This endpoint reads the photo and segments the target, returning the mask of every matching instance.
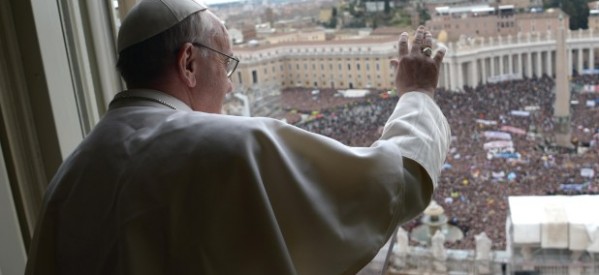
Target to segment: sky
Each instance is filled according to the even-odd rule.
[[[245,1],[243,0],[195,0],[193,1],[202,2],[209,5],[212,4],[218,4],[234,2]],[[113,3],[114,7],[118,7],[118,2],[117,0],[113,0]]]
[[[228,3],[231,2],[237,2],[240,0],[200,0],[200,2],[203,2],[209,5],[212,4]]]

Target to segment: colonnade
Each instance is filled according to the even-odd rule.
[[[551,33],[519,35],[515,37],[482,39],[456,42],[447,45],[448,51],[442,66],[439,86],[452,90],[462,90],[464,86],[474,86],[502,80],[547,75],[554,76],[556,72],[556,66],[567,66],[566,71],[569,77],[576,73],[580,74],[587,70],[599,69],[595,60],[595,52],[599,47],[599,35],[593,35],[592,31],[576,31],[567,33],[566,48],[569,64],[556,64],[556,40]]]

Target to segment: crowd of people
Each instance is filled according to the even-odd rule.
[[[392,99],[386,91],[373,91],[366,97],[345,97],[333,89],[321,89],[318,94],[300,88],[288,89],[281,94],[283,108],[288,111],[285,120],[309,131],[329,136],[345,144],[355,146],[368,146],[380,136],[382,127],[394,108],[397,98]]]
[[[459,93],[441,89],[436,92],[436,100],[447,117],[452,129],[452,144],[434,198],[445,210],[452,223],[462,229],[465,237],[460,241],[446,245],[450,248],[474,249],[474,235],[484,232],[492,239],[494,249],[505,249],[505,226],[509,196],[599,194],[599,178],[594,175],[599,169],[599,107],[586,103],[599,98],[599,93],[584,93],[576,90],[571,93],[571,146],[567,148],[554,144],[553,133],[558,126],[553,117],[555,96],[553,79],[547,76],[533,78],[468,87]],[[286,110],[296,117],[291,122],[304,129],[325,135],[352,146],[369,146],[379,137],[383,126],[393,109],[397,98],[383,91],[374,91],[368,96],[361,98],[344,98],[332,90],[322,90],[317,95],[309,89],[295,89],[282,92],[281,103]],[[599,84],[599,75],[575,77],[572,82],[579,86]],[[408,230],[419,224],[419,217],[404,225]]]

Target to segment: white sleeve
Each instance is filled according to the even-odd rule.
[[[449,148],[451,137],[449,125],[446,118],[431,97],[423,93],[417,92],[410,92],[403,95],[400,99],[393,113],[386,124],[382,135],[381,140],[390,140],[397,144],[401,149],[403,156],[412,159],[422,166],[430,176],[435,187]]]
[[[412,92],[402,96],[385,127],[382,137],[370,147],[349,147],[329,138],[307,132],[298,128],[269,120],[257,120],[263,123],[252,131],[254,146],[247,152],[252,164],[253,178],[259,178],[260,184],[264,189],[262,200],[266,200],[272,212],[271,219],[276,221],[277,229],[272,232],[280,235],[281,246],[286,247],[288,255],[299,274],[339,274],[354,273],[371,260],[389,237],[398,224],[417,216],[429,203],[433,189],[429,182],[429,177],[435,185],[448,148],[450,134],[447,121],[434,101],[425,94]],[[417,165],[411,164],[404,158],[409,158],[422,166],[428,175]]]

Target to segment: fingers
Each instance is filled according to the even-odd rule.
[[[422,49],[422,53],[427,57],[431,57],[432,55],[432,48],[433,44],[432,35],[430,32],[426,31],[424,35],[424,39]]]
[[[392,66],[397,66],[402,57],[404,57],[409,54],[419,56],[431,57],[433,45],[433,41],[432,34],[423,26],[419,26],[416,31],[414,40],[410,51],[408,40],[408,34],[404,32],[400,35],[399,42],[399,59],[390,61]],[[446,53],[447,49],[442,46],[436,53],[436,54],[432,57],[437,67],[440,67]],[[426,54],[422,52],[425,48],[430,48]]]
[[[401,58],[409,54],[408,46],[408,33],[406,32],[402,32],[399,39],[399,58]]]
[[[445,47],[440,47],[437,51],[434,57],[433,58],[437,67],[438,68],[439,68],[442,62],[447,50]]]
[[[423,48],[430,47],[431,49],[433,45],[432,34],[428,31],[426,31],[424,35]]]
[[[416,31],[416,32],[414,40],[411,51],[412,54],[419,54],[423,46],[425,33],[425,29],[424,26],[419,26]]]

